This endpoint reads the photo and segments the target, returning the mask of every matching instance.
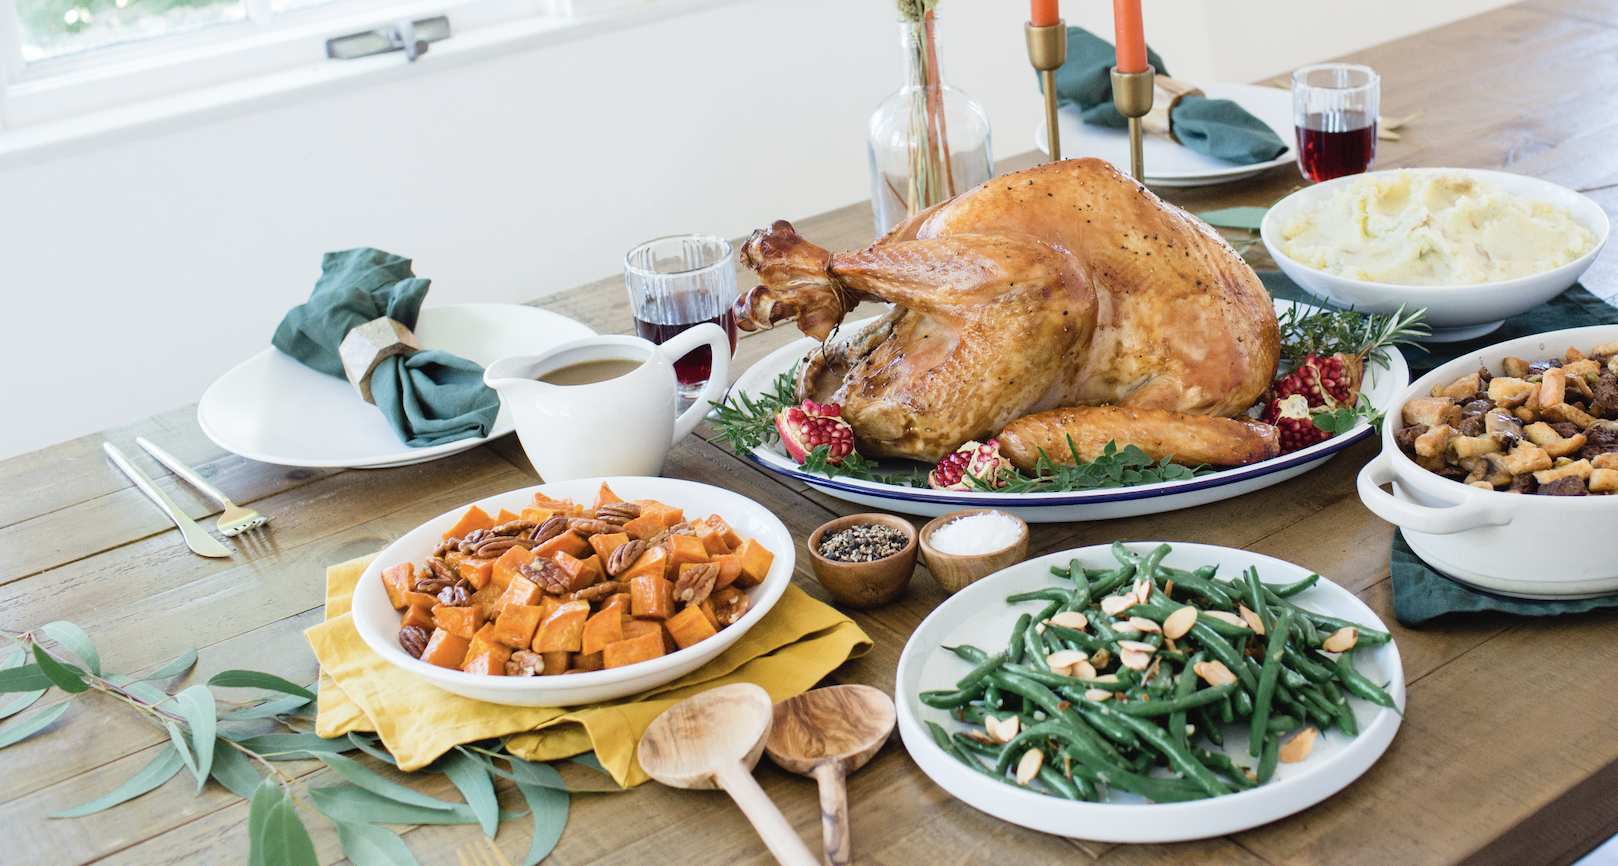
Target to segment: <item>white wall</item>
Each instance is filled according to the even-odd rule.
[[[862,127],[877,102],[899,84],[900,66],[891,6],[883,0],[747,0],[708,11],[454,68],[434,69],[430,53],[413,73],[381,84],[0,171],[0,444],[1,458],[193,402],[221,372],[265,346],[283,311],[307,297],[323,251],[370,245],[414,257],[418,274],[434,279],[431,303],[528,300],[615,272],[625,249],[646,238],[690,230],[737,237],[776,218],[806,216],[868,197]],[[1364,0],[1346,17],[1331,0],[1147,0],[1146,31],[1177,77],[1250,81],[1504,4],[1499,0]],[[987,106],[1000,155],[1028,151],[1041,106],[1023,44],[1020,2],[949,0],[943,4],[946,75]],[[1067,20],[1110,33],[1110,8],[1104,3],[1068,1]]]

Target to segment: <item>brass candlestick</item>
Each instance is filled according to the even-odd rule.
[[[1054,74],[1065,63],[1067,43],[1065,21],[1060,18],[1054,25],[1036,26],[1031,23],[1025,24],[1025,33],[1029,57],[1032,65],[1041,75],[1045,100],[1050,162],[1061,160],[1059,133],[1057,122],[1057,97]]]
[[[1136,181],[1145,184],[1143,161],[1143,117],[1149,113],[1153,105],[1155,69],[1149,64],[1145,71],[1137,73],[1122,73],[1115,66],[1111,71],[1114,104],[1118,112],[1128,119],[1131,153],[1131,172]]]

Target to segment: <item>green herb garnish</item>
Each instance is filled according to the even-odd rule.
[[[1404,305],[1392,315],[1363,314],[1353,309],[1339,310],[1320,305],[1296,303],[1277,316],[1281,337],[1280,356],[1284,368],[1296,364],[1309,354],[1325,357],[1341,352],[1348,356],[1359,356],[1386,368],[1389,363],[1388,347],[1405,344],[1426,351],[1415,340],[1431,334],[1430,329],[1423,321],[1425,308],[1406,315]]]

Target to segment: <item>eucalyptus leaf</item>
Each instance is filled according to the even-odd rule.
[[[358,732],[349,732],[348,737],[355,747],[374,758],[389,764],[397,766],[397,761],[386,749],[380,746],[378,742],[370,739]]]
[[[263,779],[249,758],[228,743],[225,744],[216,743],[210,775],[223,786],[234,793],[246,799],[251,799]]]
[[[0,671],[0,693],[31,691],[48,688],[53,684],[51,679],[46,676],[37,664],[28,664]]]
[[[283,790],[270,779],[266,779],[269,790],[263,784],[255,793],[249,816],[250,863],[265,866],[319,866],[312,841],[297,814],[289,793]],[[265,802],[261,808],[261,797]]]
[[[265,866],[264,837],[270,811],[286,794],[273,778],[266,777],[251,796],[248,820],[248,832],[250,844],[249,861],[250,866]]]
[[[1260,230],[1263,219],[1269,208],[1248,206],[1221,209],[1195,214],[1200,218],[1211,225],[1220,227],[1242,229],[1253,231]]]
[[[55,660],[40,645],[34,644],[33,651],[38,668],[54,685],[69,693],[81,693],[89,689],[89,685],[82,679],[83,671]],[[17,670],[27,670],[26,666]]]
[[[146,682],[120,674],[113,673],[103,676],[107,681],[119,687],[129,694],[152,706],[171,700],[172,696],[160,689]]]
[[[21,741],[46,727],[60,716],[73,702],[69,700],[45,709],[19,724],[0,732],[0,748],[4,748]]]
[[[313,733],[301,732],[297,733],[273,733],[243,738],[237,741],[245,748],[272,760],[291,760],[307,758],[309,752],[322,752],[335,753],[349,751],[354,747],[346,738],[324,739]]]
[[[45,694],[47,690],[42,689],[31,692],[24,693],[11,703],[0,710],[0,720],[3,720],[29,707]]]
[[[276,691],[288,694],[301,696],[309,700],[316,700],[316,695],[307,689],[278,676],[261,672],[242,670],[229,670],[217,674],[208,681],[208,685],[225,688],[256,688]]]
[[[176,775],[185,762],[171,743],[160,751],[142,769],[108,793],[80,806],[48,815],[47,818],[72,818],[92,814],[120,804],[157,788]]]
[[[56,621],[43,626],[41,630],[73,654],[86,666],[88,670],[97,676],[101,676],[101,669],[99,655],[92,641],[82,629],[73,623],[65,621]]]
[[[168,721],[166,725],[171,741],[180,754],[186,766],[199,781],[199,784],[207,778],[199,772],[198,767],[182,732],[174,722]]]
[[[354,866],[404,866],[419,863],[401,837],[393,831],[369,823],[334,820],[343,852]]]
[[[498,823],[498,802],[494,792],[493,781],[485,763],[462,748],[446,755],[450,759],[444,766],[445,772],[460,791],[475,814],[479,816],[481,826],[486,835],[491,838],[495,836]]]
[[[340,754],[326,753],[310,753],[310,756],[322,761],[328,767],[348,781],[364,789],[396,801],[430,809],[447,810],[453,808],[453,804],[423,794],[383,778],[359,762]]]
[[[274,717],[294,711],[310,703],[308,699],[295,695],[289,695],[269,699],[253,706],[222,714],[218,717],[223,721],[242,721]]]
[[[163,679],[175,676],[191,668],[197,660],[197,651],[193,647],[173,660],[154,671],[145,675],[140,679],[149,680]]]
[[[217,727],[217,708],[211,691],[205,685],[194,685],[175,696],[181,711],[189,723],[195,754],[196,765],[195,770],[198,777],[198,795],[211,771]]]
[[[464,804],[450,803],[450,810],[427,809],[391,800],[361,788],[339,785],[333,786],[310,787],[309,791],[317,810],[335,820],[388,824],[478,824],[480,819]],[[498,816],[503,820],[520,817],[524,814],[501,811]]]
[[[534,830],[531,847],[523,866],[535,866],[553,850],[566,826],[570,801],[570,797],[565,790],[558,790],[562,785],[560,774],[550,765],[512,758],[510,762],[514,773],[520,777],[517,785],[529,805],[534,821]]]
[[[19,647],[17,651],[8,656],[5,662],[0,663],[0,671],[9,670],[21,666],[24,662],[28,654],[26,650]]]

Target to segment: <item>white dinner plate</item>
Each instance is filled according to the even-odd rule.
[[[1271,87],[1225,83],[1197,84],[1209,98],[1231,100],[1268,125],[1288,148],[1282,154],[1266,162],[1242,165],[1201,154],[1167,139],[1151,135],[1144,136],[1143,159],[1147,183],[1158,186],[1198,186],[1232,181],[1252,176],[1273,167],[1293,162],[1296,158],[1291,95],[1289,91]],[[1067,105],[1058,110],[1063,158],[1094,157],[1105,159],[1126,173],[1131,169],[1128,130],[1083,124],[1077,106]],[[1036,129],[1036,147],[1048,153],[1048,134],[1042,118]]]
[[[933,781],[974,808],[1017,825],[1062,836],[1118,843],[1166,843],[1225,835],[1258,826],[1306,809],[1339,791],[1370,768],[1390,744],[1400,724],[1400,713],[1350,697],[1361,734],[1351,739],[1334,729],[1319,736],[1308,758],[1295,764],[1280,764],[1271,783],[1238,793],[1185,803],[1149,803],[1135,795],[1115,791],[1108,802],[1094,803],[1067,800],[997,782],[962,765],[934,743],[924,724],[933,720],[951,732],[969,729],[946,711],[927,707],[917,697],[923,691],[951,689],[973,666],[941,647],[968,644],[994,653],[1004,649],[1017,616],[1037,611],[1044,602],[1007,605],[1005,596],[1054,585],[1072,585],[1051,575],[1050,566],[1066,567],[1075,557],[1090,568],[1117,567],[1108,545],[1046,554],[991,575],[950,597],[927,617],[909,638],[897,667],[895,687],[899,732],[912,758]],[[1215,563],[1227,579],[1254,565],[1266,583],[1287,583],[1309,576],[1311,572],[1285,561],[1237,549],[1202,544],[1175,544],[1163,564],[1189,570]],[[1347,590],[1323,578],[1314,587],[1289,599],[1300,607],[1386,631],[1386,627],[1373,611]],[[1374,651],[1360,650],[1354,658],[1358,669],[1387,690],[1402,711],[1405,703],[1405,685],[1399,652],[1392,641]],[[1253,767],[1244,724],[1226,725],[1224,751],[1239,765]],[[1128,544],[1129,550],[1144,555],[1158,542]]]
[[[348,380],[318,372],[270,346],[227,372],[208,388],[198,405],[198,421],[205,434],[220,447],[248,459],[280,465],[332,468],[378,468],[423,462],[467,450],[516,429],[508,409],[502,406],[489,437],[470,438],[417,449],[404,444],[376,407],[362,400]],[[537,353],[566,342],[595,335],[591,328],[560,314],[520,304],[466,304],[422,308],[415,333],[425,348],[444,350],[485,367],[502,357]]]
[[[1305,449],[1256,464],[1233,468],[1191,479],[1130,487],[1051,493],[998,493],[938,490],[898,486],[845,477],[831,478],[803,471],[778,443],[762,444],[744,456],[768,470],[797,479],[838,498],[879,509],[932,517],[965,508],[996,508],[1014,514],[1028,522],[1062,522],[1119,518],[1171,511],[1219,501],[1277,484],[1316,467],[1338,452],[1374,433],[1363,418],[1353,429]],[[769,392],[772,381],[820,343],[805,337],[755,362],[731,387],[731,392],[755,396]],[[1390,366],[1384,369],[1368,363],[1363,393],[1374,407],[1383,412],[1410,381],[1408,365],[1397,349],[1389,348]],[[917,463],[897,460],[881,460],[877,472],[892,473]],[[856,330],[871,319],[844,324],[844,328]],[[1275,301],[1278,311],[1292,307],[1291,301]]]
[[[375,558],[356,583],[352,607],[353,624],[365,643],[385,660],[446,691],[482,701],[515,706],[574,706],[619,698],[671,682],[718,656],[765,616],[784,593],[795,568],[795,543],[783,523],[763,506],[735,492],[691,481],[651,477],[613,477],[572,480],[514,490],[454,508],[406,533]],[[697,518],[718,513],[742,539],[755,539],[775,556],[763,582],[746,590],[751,605],[742,619],[705,640],[661,657],[616,668],[557,676],[515,677],[473,674],[432,665],[410,656],[398,643],[401,615],[389,601],[381,577],[381,570],[404,561],[420,565],[472,504],[493,515],[503,508],[516,513],[531,505],[534,492],[542,492],[552,498],[579,501],[588,506],[604,481],[624,500],[655,499]]]

